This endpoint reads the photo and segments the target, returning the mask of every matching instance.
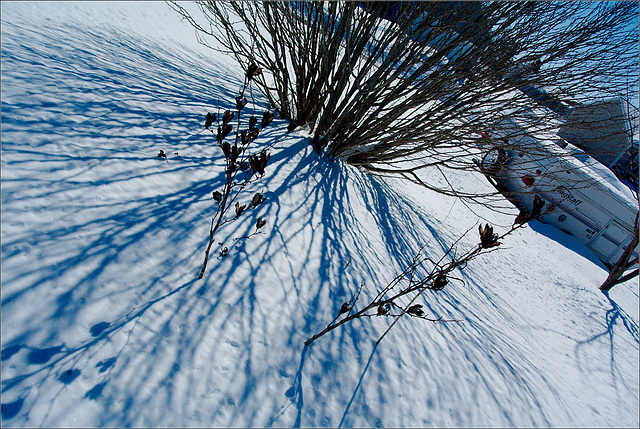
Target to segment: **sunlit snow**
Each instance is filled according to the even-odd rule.
[[[375,348],[375,342],[391,321],[385,317],[364,318],[344,325],[304,348],[304,342],[334,319],[342,305],[364,284],[357,306],[371,298],[409,263],[423,244],[435,259],[469,229],[458,245],[460,252],[476,245],[478,223],[491,223],[499,233],[509,228],[517,213],[499,215],[397,180],[383,180],[314,153],[304,129],[286,135],[287,122],[277,118],[259,139],[264,145],[275,143],[265,177],[245,192],[263,192],[267,202],[221,229],[218,239],[230,246],[227,258],[212,257],[203,280],[197,280],[214,208],[211,193],[223,184],[223,156],[212,135],[203,129],[205,114],[232,107],[244,75],[232,58],[199,45],[192,28],[163,2],[1,2],[1,44],[1,291],[2,427],[265,427],[269,426],[374,427],[593,427],[639,427],[638,280],[614,287],[608,296],[598,290],[608,271],[583,244],[552,227],[536,222],[506,238],[500,248],[469,263],[442,292],[428,291],[418,300],[431,316],[459,319],[458,323],[436,323],[404,317]],[[448,179],[469,190],[492,190],[482,175],[468,170]],[[232,240],[251,232],[259,215],[268,219],[263,233],[246,240]],[[256,112],[267,108],[266,100],[254,90]]]

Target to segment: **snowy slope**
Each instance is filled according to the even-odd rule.
[[[420,300],[431,315],[460,319],[458,324],[402,319],[376,349],[373,344],[391,321],[383,318],[356,320],[304,347],[304,341],[324,328],[363,283],[359,304],[370,298],[407,265],[422,244],[435,259],[468,229],[473,231],[459,243],[460,252],[477,243],[477,222],[489,222],[502,232],[511,225],[514,216],[492,213],[393,179],[384,181],[313,153],[303,129],[286,136],[286,122],[276,119],[261,141],[275,144],[266,176],[246,192],[264,191],[267,202],[219,232],[230,248],[227,258],[212,258],[203,280],[197,280],[214,208],[210,193],[222,185],[222,153],[202,129],[205,112],[230,107],[243,76],[231,58],[198,45],[192,29],[164,3],[42,3],[2,2],[1,279],[2,426],[39,426],[236,426],[404,426],[574,426],[638,427],[638,284],[635,280],[614,288],[607,297],[597,290],[607,271],[580,242],[548,226],[535,222],[506,239],[501,249],[472,261],[443,292],[427,292]],[[490,189],[480,174],[465,172],[449,179],[467,189]],[[233,243],[232,239],[251,232],[258,215],[268,218],[263,234]],[[254,92],[259,112],[266,101]],[[161,148],[169,155],[166,161],[155,157]]]

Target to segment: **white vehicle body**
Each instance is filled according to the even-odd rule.
[[[517,208],[532,210],[534,197],[538,195],[546,202],[539,220],[570,234],[585,244],[603,262],[610,267],[618,260],[632,239],[638,208],[638,201],[630,189],[619,181],[611,171],[581,150],[561,140],[557,141],[536,139],[522,132],[516,133],[511,132],[520,127],[515,123],[507,119],[501,135],[517,135],[506,143],[499,137],[492,140],[494,146],[484,155],[480,167],[487,177]],[[637,246],[633,258],[639,256]],[[524,148],[519,152],[518,147]]]

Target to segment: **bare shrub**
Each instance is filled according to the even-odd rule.
[[[522,133],[545,136],[556,131],[571,106],[612,95],[634,100],[638,93],[637,2],[326,2],[255,2],[199,1],[204,21],[198,21],[177,3],[170,3],[204,35],[210,35],[245,67],[256,62],[265,72],[255,81],[281,116],[291,121],[291,128],[308,124],[316,148],[375,174],[400,176],[442,193],[477,201],[488,196],[457,189],[446,179],[446,170],[475,168],[473,160],[481,147],[494,143],[479,137],[484,130],[501,130],[512,143]],[[505,130],[502,119],[507,115],[523,127]],[[539,147],[518,141],[519,150],[537,151]],[[547,86],[555,87],[557,92],[540,92]]]

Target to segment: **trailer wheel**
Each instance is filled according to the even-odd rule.
[[[507,160],[506,152],[504,148],[500,147],[495,147],[485,154],[481,162],[481,165],[484,173],[493,176],[497,174],[500,171]]]

